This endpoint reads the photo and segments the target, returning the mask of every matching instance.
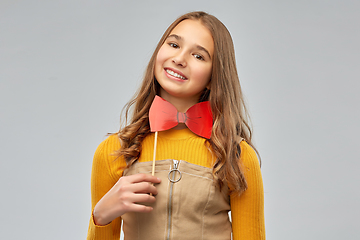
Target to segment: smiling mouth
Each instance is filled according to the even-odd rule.
[[[164,70],[170,75],[178,78],[179,78],[183,80],[185,80],[187,79],[183,76],[171,70],[167,69]]]

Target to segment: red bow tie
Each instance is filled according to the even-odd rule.
[[[213,122],[212,114],[209,101],[201,102],[194,105],[188,109],[186,113],[178,112],[176,108],[170,103],[158,96],[155,97],[149,111],[150,128],[152,132],[162,131],[170,129],[178,125],[178,123],[185,123],[190,130],[196,134],[205,138],[210,139],[211,135],[212,128]]]

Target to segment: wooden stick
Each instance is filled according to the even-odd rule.
[[[153,157],[152,172],[152,176],[154,176],[155,170],[156,153],[157,145],[157,141],[158,133],[156,130],[155,134],[154,149],[153,153]]]

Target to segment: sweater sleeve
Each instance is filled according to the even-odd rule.
[[[264,196],[263,183],[258,159],[254,150],[244,141],[240,143],[242,165],[248,186],[247,190],[240,195],[233,193],[230,195],[231,211],[233,235],[233,240],[240,240],[244,239],[249,240],[264,240],[265,238],[264,204]]]
[[[118,164],[115,163],[120,162],[112,153],[116,150],[120,148],[120,143],[116,136],[110,136],[98,146],[94,156],[92,168],[91,179],[91,213],[93,213],[93,210],[98,201],[108,192],[117,181],[117,174],[115,174],[116,168],[120,169]],[[119,239],[120,235],[121,219],[120,217],[114,220],[110,223],[104,226],[99,226],[94,223],[93,214],[91,214],[87,236],[87,240],[112,240]]]

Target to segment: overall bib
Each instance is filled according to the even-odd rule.
[[[155,176],[161,178],[161,183],[155,185],[158,191],[155,203],[145,205],[152,206],[154,210],[149,213],[138,213],[132,212],[122,215],[125,240],[202,240],[231,240],[231,225],[228,214],[230,210],[230,205],[229,190],[225,183],[220,192],[218,184],[213,180],[212,169],[194,164],[181,160],[166,159],[156,161],[156,167]],[[125,176],[141,173],[151,174],[152,162],[137,162],[123,172]]]

